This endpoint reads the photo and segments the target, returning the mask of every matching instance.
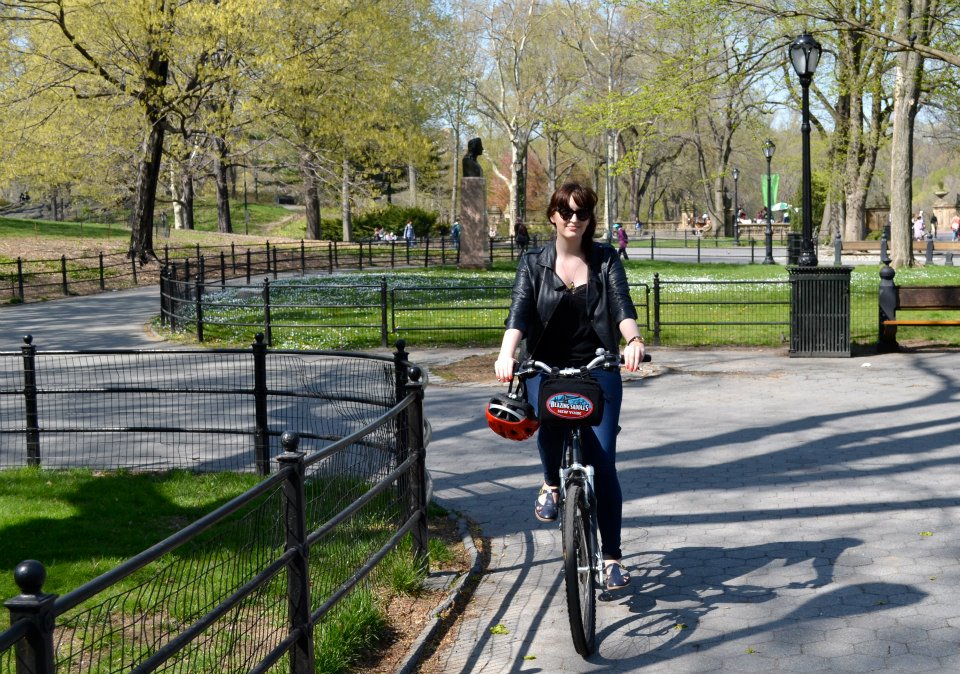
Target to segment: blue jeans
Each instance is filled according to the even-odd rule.
[[[590,374],[599,382],[604,395],[604,416],[599,426],[583,428],[582,441],[585,460],[595,468],[594,484],[597,498],[598,518],[601,540],[601,551],[605,559],[621,559],[622,494],[615,463],[617,435],[620,429],[619,420],[622,401],[622,381],[619,371],[607,371],[597,369]],[[546,485],[559,486],[563,430],[557,426],[541,425],[537,435],[537,441]],[[537,375],[527,382],[528,401],[537,409],[542,375]]]

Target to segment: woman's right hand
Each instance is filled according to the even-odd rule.
[[[501,356],[496,359],[494,366],[495,371],[498,381],[503,382],[508,382],[512,380],[516,361],[512,356]]]

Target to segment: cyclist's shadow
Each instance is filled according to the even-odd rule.
[[[759,604],[776,599],[785,591],[820,588],[832,582],[835,563],[844,550],[860,545],[862,541],[852,538],[836,538],[823,541],[788,541],[736,548],[712,547],[684,547],[663,553],[657,565],[655,552],[636,562],[630,560],[633,579],[630,590],[605,592],[600,598],[627,607],[632,615],[602,627],[599,637],[602,653],[613,659],[631,655],[645,655],[654,650],[661,660],[681,644],[695,638],[700,621],[712,611],[737,603]],[[840,598],[848,613],[864,612],[885,604],[884,597],[898,597],[897,603],[920,601],[921,592],[900,584],[870,583],[839,588],[835,591],[845,595],[866,595],[864,602]],[[785,616],[770,623],[752,625],[747,631],[751,633],[774,629],[787,621],[818,614],[818,605],[834,602],[829,593],[811,593],[810,597]],[[736,630],[717,638],[715,632],[707,639],[698,639],[694,646],[705,649],[721,641],[749,635]],[[642,652],[640,643],[630,646],[629,642],[637,638],[642,640]],[[613,641],[606,650],[602,645],[607,638]]]

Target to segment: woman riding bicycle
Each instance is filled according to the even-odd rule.
[[[624,364],[629,371],[636,371],[644,355],[644,343],[636,320],[637,314],[629,294],[625,272],[616,251],[608,245],[594,243],[596,193],[589,187],[569,182],[553,193],[546,214],[556,231],[556,240],[540,248],[532,249],[520,259],[512,295],[512,302],[495,370],[499,382],[512,380],[517,348],[524,339],[525,355],[558,367],[587,365],[600,347],[617,353],[621,335],[625,339]],[[622,382],[619,371],[595,370],[590,374],[599,382],[604,394],[603,422],[583,434],[585,457],[594,466],[602,553],[605,563],[608,589],[623,587],[631,580],[621,561],[622,496],[615,461],[617,437],[622,396]],[[560,429],[541,424],[537,438],[545,479],[534,506],[538,521],[556,521],[562,438]],[[536,410],[539,391],[539,376],[527,382],[531,403]]]

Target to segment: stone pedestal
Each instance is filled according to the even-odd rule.
[[[489,242],[486,212],[485,178],[481,177],[463,177],[461,185],[461,235],[460,244],[459,267],[474,269],[489,267]]]

